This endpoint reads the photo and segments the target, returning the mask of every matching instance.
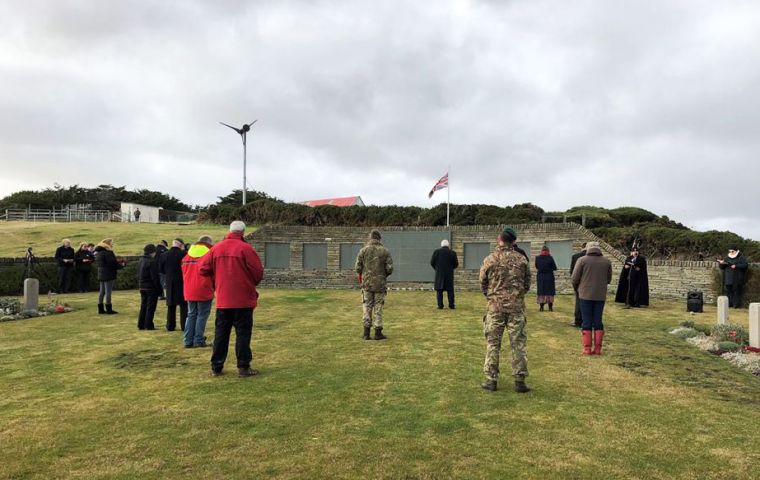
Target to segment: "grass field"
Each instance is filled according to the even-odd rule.
[[[210,349],[182,349],[179,333],[136,331],[137,293],[116,292],[114,304],[120,315],[96,316],[92,293],[63,297],[81,310],[69,314],[0,324],[0,478],[411,478],[758,479],[760,464],[760,380],[666,332],[686,317],[683,303],[657,301],[648,309],[624,310],[612,305],[606,309],[607,347],[604,357],[581,357],[579,332],[569,325],[573,298],[559,297],[556,312],[539,314],[529,301],[529,360],[531,393],[520,395],[510,390],[509,361],[502,358],[502,389],[492,394],[479,389],[484,351],[482,330],[483,298],[476,293],[460,293],[457,311],[436,310],[431,292],[390,292],[386,305],[386,342],[362,341],[358,291],[263,290],[254,328],[254,365],[263,375],[241,380],[234,373],[234,353],[228,361],[226,375],[213,379],[209,374]],[[710,307],[696,322],[710,325],[715,319],[715,307]],[[163,325],[164,307],[160,307],[157,324]]]
[[[141,255],[143,246],[148,243],[156,243],[163,238],[171,243],[172,239],[178,237],[188,242],[195,242],[201,234],[210,234],[215,241],[221,239],[228,229],[225,225],[202,225],[192,224],[186,225],[170,224],[73,222],[69,223],[6,221],[1,221],[0,226],[0,235],[4,239],[0,244],[0,257],[24,257],[27,247],[32,246],[37,257],[46,257],[53,256],[62,239],[69,238],[76,251],[80,242],[91,242],[96,244],[105,238],[113,238],[115,251],[121,255]]]

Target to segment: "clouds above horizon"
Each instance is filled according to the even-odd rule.
[[[452,202],[508,205],[529,201],[547,210],[563,210],[575,205],[640,206],[700,229],[729,229],[760,240],[760,226],[752,196],[760,168],[754,160],[759,150],[760,98],[760,54],[760,4],[749,1],[604,2],[520,1],[359,2],[303,1],[272,2],[84,2],[9,1],[0,5],[0,128],[1,196],[23,188],[43,188],[54,184],[111,184],[164,191],[189,203],[206,204],[242,185],[242,148],[234,133],[217,123],[239,124],[259,118],[249,141],[249,187],[290,201],[358,194],[369,204],[433,205],[445,199],[440,193],[428,201],[429,189],[451,164]]]

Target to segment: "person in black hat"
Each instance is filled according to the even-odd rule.
[[[176,310],[178,305],[180,308],[180,328],[184,331],[185,322],[187,317],[188,309],[187,303],[184,298],[184,291],[183,277],[181,265],[185,255],[183,239],[177,238],[172,242],[172,246],[159,263],[159,271],[165,275],[166,283],[166,294],[167,316],[166,329],[173,332],[176,328]]]
[[[742,307],[742,295],[746,277],[746,272],[748,268],[748,262],[735,244],[729,247],[727,258],[717,258],[718,263],[723,275],[722,281],[724,288],[729,300],[729,307],[738,308]]]
[[[616,293],[615,302],[620,303],[624,303],[626,308],[631,307],[640,307],[649,305],[649,291],[647,265],[646,258],[640,254],[637,247],[633,247],[631,251],[631,255],[626,258],[621,273]]]
[[[139,262],[138,267],[138,287],[140,292],[141,298],[140,308],[137,325],[139,330],[155,330],[155,328],[153,320],[159,296],[163,290],[161,286],[156,258],[157,250],[155,245],[151,244],[147,244],[144,248],[144,253]]]

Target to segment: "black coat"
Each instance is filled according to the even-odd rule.
[[[732,285],[738,287],[740,287],[744,285],[746,277],[746,272],[748,268],[748,264],[746,259],[741,252],[734,258],[727,257],[723,259],[725,263],[719,264],[719,268],[722,270],[723,276],[722,281],[723,285]],[[735,264],[736,268],[729,268]]]
[[[185,255],[185,251],[177,247],[171,247],[165,255],[163,255],[159,261],[159,272],[165,275],[166,295],[166,304],[170,306],[175,305],[179,305],[185,302],[183,288],[184,290],[182,268],[181,269],[182,260]]]
[[[118,263],[115,255],[113,251],[105,248],[99,245],[95,249],[95,261],[98,268],[98,281],[111,281],[116,279],[118,270],[124,267],[123,265]]]
[[[620,277],[616,294],[615,302],[620,303],[624,303],[630,306],[636,307],[649,305],[649,291],[647,265],[646,258],[639,254],[634,261],[634,257],[630,256],[626,258]],[[627,264],[630,268],[624,268]]]
[[[458,268],[458,259],[457,254],[448,247],[442,247],[435,250],[432,256],[430,263],[435,270],[435,281],[434,286],[435,290],[450,290],[454,288],[454,269]]]
[[[557,270],[556,262],[551,255],[540,255],[535,258],[535,265],[537,272],[536,278],[537,280],[537,295],[556,295],[555,280],[554,274],[553,272]]]
[[[586,255],[586,250],[584,249],[577,253],[572,255],[571,260],[569,273],[572,275],[573,271],[578,260],[579,259]]]
[[[75,260],[75,250],[71,247],[66,247],[62,245],[56,249],[54,258],[55,258],[59,267],[63,267],[68,268],[74,267],[74,262],[64,262],[64,260]]]
[[[140,260],[138,266],[138,288],[142,291],[157,295],[161,295],[163,291],[160,281],[158,263],[156,259],[148,255],[144,255]]]
[[[76,270],[80,272],[88,273],[92,270],[92,265],[95,261],[93,253],[88,250],[81,249],[76,252],[75,257],[75,264]]]

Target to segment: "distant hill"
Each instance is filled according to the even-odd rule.
[[[56,184],[54,187],[36,191],[30,190],[19,191],[0,199],[0,211],[7,209],[59,209],[68,205],[80,204],[91,205],[94,210],[118,210],[120,202],[129,202],[160,207],[170,210],[183,211],[193,211],[193,207],[172,196],[159,192],[145,189],[127,190],[124,186],[100,185],[93,188],[81,187],[77,185],[66,187]]]

